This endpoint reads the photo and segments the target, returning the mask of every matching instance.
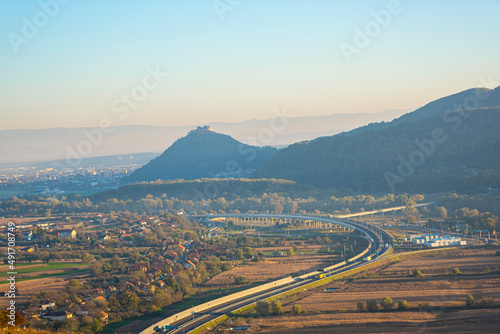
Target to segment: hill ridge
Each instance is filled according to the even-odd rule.
[[[380,193],[399,192],[483,191],[491,187],[500,187],[500,135],[498,131],[500,124],[500,86],[492,90],[480,89],[472,89],[440,99],[437,107],[432,102],[399,120],[350,132],[294,144],[279,152],[251,176],[258,178],[281,178],[325,188],[347,188],[358,191]],[[422,142],[428,143],[432,139],[440,140],[438,136],[446,136],[443,142],[434,142],[432,152],[428,154],[422,149]],[[478,108],[459,108],[460,104],[467,105],[464,101],[469,101]],[[410,159],[423,155],[421,163],[411,163]],[[477,99],[478,93],[489,92],[487,98]],[[403,165],[407,167],[407,173],[402,172]]]
[[[190,180],[205,177],[242,177],[248,175],[270,158],[277,152],[277,148],[252,146],[241,143],[230,136],[213,131],[208,125],[189,131],[187,135],[178,139],[159,156],[124,179],[125,183],[144,181],[183,179]]]

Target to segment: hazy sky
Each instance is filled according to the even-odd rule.
[[[500,81],[500,1],[402,1],[398,1],[266,0],[117,1],[91,0],[43,0],[39,1],[1,0],[0,8],[0,129],[97,126],[104,117],[110,119],[114,125],[129,124],[179,125],[273,117],[273,109],[287,107],[289,113],[299,116],[339,113],[371,112],[418,107],[434,99],[472,87],[486,86],[491,88]],[[156,81],[148,73],[157,69],[171,74]],[[136,97],[125,103],[122,97],[131,94]],[[363,40],[358,31],[369,35]],[[481,78],[494,80],[484,83]]]

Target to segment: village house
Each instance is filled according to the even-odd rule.
[[[99,319],[104,322],[108,322],[108,314],[106,312],[102,311],[99,314]]]
[[[107,302],[106,298],[102,296],[97,296],[99,297],[94,298],[94,300],[100,303],[105,303]]]
[[[96,214],[96,219],[95,219],[97,223],[104,224],[107,220],[107,218],[103,217],[103,215],[102,214],[98,214],[97,216]]]
[[[182,254],[185,250],[185,247],[181,245],[179,245],[177,246],[171,248],[169,248],[173,251],[178,254]]]
[[[147,267],[148,267],[146,263],[137,263],[129,267],[129,269],[132,271],[138,271],[142,270],[143,271],[147,271]]]
[[[83,309],[79,311],[76,313],[76,314],[80,316],[88,315],[88,310],[83,310]]]
[[[44,301],[43,301],[40,306],[43,311],[44,311],[50,308],[54,308],[56,306],[56,302],[54,300],[48,299]]]
[[[191,251],[188,256],[188,259],[195,263],[199,262],[200,258],[200,254],[196,251]]]
[[[196,266],[192,261],[188,260],[185,264],[184,262],[184,267],[190,269],[194,269],[192,270],[196,269]]]
[[[177,241],[171,240],[170,239],[166,241],[167,245],[170,246],[174,246],[182,244],[179,242],[181,241]]]
[[[67,307],[70,312],[74,314],[80,315],[82,312],[82,307],[80,305],[73,303],[72,303]]]
[[[201,257],[202,258],[206,258],[206,257],[214,255],[216,253],[221,251],[221,249],[219,248],[213,247],[209,247],[211,248],[199,249],[198,251]]]
[[[100,288],[95,288],[97,289],[93,289],[89,290],[89,294],[94,295],[100,295],[104,294],[104,289]]]
[[[168,259],[166,259],[163,261],[163,265],[172,268],[174,267],[174,263]]]
[[[60,239],[61,238],[71,237],[73,240],[76,237],[77,233],[74,229],[63,229],[58,231]]]
[[[164,255],[167,257],[168,257],[173,260],[177,259],[178,255],[177,253],[172,250],[167,250],[169,251],[166,251]]]
[[[53,321],[62,321],[72,318],[73,314],[71,312],[63,310],[60,310],[56,311],[50,311],[46,313],[41,316],[43,319],[47,319]]]
[[[152,266],[150,270],[155,277],[159,277],[162,273],[162,268],[158,266]]]
[[[149,283],[147,284],[154,282],[155,280],[155,275],[151,274],[153,273],[150,273],[146,274],[146,281]]]

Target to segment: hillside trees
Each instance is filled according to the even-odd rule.
[[[253,212],[288,213],[302,212],[307,213],[334,213],[357,212],[361,210],[374,210],[390,206],[400,205],[401,197],[390,194],[379,197],[364,195],[338,197],[332,196],[326,191],[302,187],[294,184],[271,181],[263,181],[255,182],[265,183],[271,192],[261,192],[264,188],[257,187],[260,191],[254,191],[250,182],[250,189],[245,188],[249,181],[240,181],[234,185],[227,185],[229,193],[223,199],[217,198],[196,198],[192,196],[186,196],[194,186],[191,182],[181,183],[175,183],[167,182],[159,184],[136,185],[128,186],[109,192],[93,195],[93,204],[89,206],[87,202],[90,199],[77,195],[70,196],[65,200],[60,199],[56,202],[49,198],[38,196],[29,201],[24,199],[14,198],[0,203],[0,216],[41,216],[49,207],[52,214],[98,212],[107,213],[106,217],[109,223],[120,223],[124,221],[139,220],[142,213],[149,215],[158,214],[168,222],[172,220],[172,212],[176,213],[181,211],[193,214],[200,212],[239,212],[244,213]],[[183,228],[188,229],[193,224],[189,221],[177,216],[176,220]],[[214,181],[200,182],[200,188],[211,185]],[[154,191],[158,185],[162,186],[159,191]],[[165,191],[169,192],[170,196],[163,196]],[[164,188],[176,190],[170,192]],[[142,191],[136,191],[138,186]],[[120,199],[113,196],[122,196]]]
[[[469,110],[467,122],[461,123],[460,131],[455,131],[452,124],[443,119],[443,114],[428,119],[415,119],[411,122],[393,124],[377,131],[362,131],[319,138],[313,141],[297,143],[280,151],[254,173],[254,177],[268,177],[281,178],[325,188],[347,188],[357,191],[374,193],[387,192],[436,193],[446,191],[473,192],[486,192],[490,187],[499,188],[500,173],[498,166],[500,159],[498,128],[500,124],[500,107],[496,106],[483,109]],[[420,143],[431,140],[433,131],[437,128],[441,129],[446,136],[445,140],[438,139],[439,143],[434,142],[434,149],[431,154],[425,154],[416,141]],[[417,155],[423,157],[414,164]]]

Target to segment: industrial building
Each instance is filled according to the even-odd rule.
[[[430,240],[425,242],[424,245],[431,248],[439,247],[456,246],[461,246],[466,245],[466,241],[465,240],[461,240],[461,238],[452,236],[445,236],[445,237],[433,239]]]
[[[440,238],[440,235],[438,234],[412,234],[414,235],[409,235],[407,236],[407,240],[412,242],[414,244],[424,244],[429,241],[431,240]]]
[[[438,247],[457,246],[466,245],[466,241],[461,239],[460,237],[451,236],[447,235],[448,236],[442,236],[438,234],[413,234],[407,236],[406,240],[414,244],[424,245],[433,248]]]

